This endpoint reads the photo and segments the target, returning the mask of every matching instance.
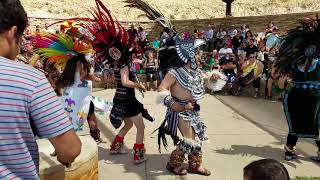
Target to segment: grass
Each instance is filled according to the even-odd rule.
[[[173,19],[201,19],[223,17],[225,13],[225,4],[220,0],[145,0],[155,7],[158,7],[167,17],[171,17]],[[262,15],[275,14],[279,14],[303,12],[319,11],[320,7],[319,0],[240,0],[236,0],[233,4],[233,16],[240,16]],[[89,9],[95,7],[94,0],[78,1],[80,0],[21,0],[29,15],[29,16],[46,17],[54,17],[59,18],[81,16],[86,15]],[[124,3],[120,0],[102,0],[109,9],[121,20],[142,20],[145,18],[137,18],[142,13],[139,10],[124,8]]]
[[[320,180],[320,177],[297,177],[292,180]]]

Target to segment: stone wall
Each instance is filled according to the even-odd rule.
[[[233,25],[238,28],[242,25],[245,24],[249,25],[250,29],[254,32],[262,32],[266,27],[269,21],[273,21],[277,25],[281,32],[282,32],[295,26],[297,22],[304,17],[311,16],[315,17],[316,13],[320,13],[320,11],[316,12],[304,13],[277,15],[259,16],[241,17],[226,18],[206,19],[182,20],[173,20],[172,23],[176,28],[178,32],[182,32],[187,31],[192,32],[196,29],[201,30],[207,29],[206,28],[211,25],[216,25],[216,27],[220,27],[225,28],[231,27]],[[135,27],[142,26],[149,34],[149,38],[151,39],[155,37],[160,35],[162,28],[158,23],[151,21],[120,21],[125,27],[129,27],[132,23]],[[63,19],[52,19],[44,18],[30,17],[30,23],[33,27],[37,25],[43,27],[48,24],[58,21]],[[57,25],[54,27],[58,29]]]

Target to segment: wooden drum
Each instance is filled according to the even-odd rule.
[[[82,148],[81,153],[73,163],[71,167],[67,168],[62,165],[57,161],[56,157],[51,157],[49,153],[55,152],[53,147],[48,140],[36,140],[39,146],[40,166],[39,171],[39,175],[41,180],[98,180],[98,148],[96,142],[89,136],[79,136],[82,143]]]

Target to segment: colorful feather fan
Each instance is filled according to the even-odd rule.
[[[81,54],[94,53],[91,46],[83,42],[79,41],[74,41],[72,37],[65,35],[54,34],[48,33],[42,33],[44,34],[39,34],[35,36],[33,41],[35,49],[34,52],[40,55],[41,60],[43,60],[47,59],[47,64],[49,65],[53,64],[57,67],[64,68],[65,65],[68,60],[74,56],[78,55],[76,54]]]
[[[97,8],[92,12],[93,20],[87,21],[82,27],[86,28],[89,34],[89,38],[94,40],[92,42],[94,50],[97,52],[97,58],[103,60],[116,60],[121,59],[125,61],[129,60],[128,56],[129,56],[128,49],[131,47],[128,43],[128,35],[125,29],[118,21],[114,19],[109,11],[103,4],[100,0],[96,0]],[[117,54],[117,56],[113,55]]]

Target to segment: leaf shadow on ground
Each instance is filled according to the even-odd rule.
[[[295,168],[297,167],[297,164],[301,164],[303,160],[304,161],[313,162],[308,158],[303,156],[299,156],[299,158],[295,160],[289,162],[289,161],[284,160],[284,150],[281,148],[277,148],[270,146],[259,146],[239,145],[231,145],[231,148],[226,148],[213,150],[214,154],[215,153],[230,155],[253,156],[256,156],[263,159],[273,159],[277,160],[282,163],[292,167]]]

